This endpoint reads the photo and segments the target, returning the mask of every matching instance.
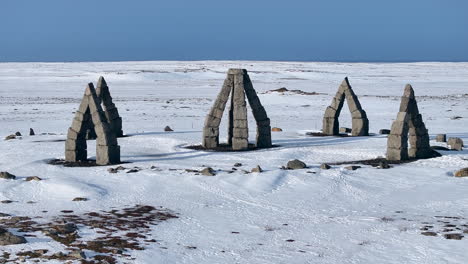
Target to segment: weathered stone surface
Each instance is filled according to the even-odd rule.
[[[462,169],[461,169],[455,172],[454,175],[456,177],[468,177],[468,168],[464,168]]]
[[[305,163],[297,159],[293,159],[295,160],[292,160],[288,162],[286,167],[288,168],[286,169],[291,169],[293,170],[298,169],[302,169],[307,167]]]
[[[117,144],[116,134],[112,130],[106,118],[101,106],[101,102],[92,83],[89,83],[85,91],[85,94],[81,103],[79,111],[77,111],[73,120],[72,127],[69,128],[65,145],[65,160],[72,162],[83,161],[87,160],[87,150],[86,137],[92,127],[96,137],[96,163],[99,165],[104,165],[118,163],[120,162],[120,148]],[[103,84],[104,80],[102,78],[101,83],[101,87]],[[100,92],[106,94],[105,89]],[[105,95],[109,97],[111,95]]]
[[[246,96],[257,124],[257,147],[262,148],[267,147],[271,147],[271,132],[270,121],[254,89],[246,70],[242,69],[230,69],[224,83],[223,87],[205,120],[203,132],[203,139],[202,146],[205,148],[215,148],[219,146],[219,128],[225,107],[231,94],[230,106],[228,116],[228,144],[235,150],[243,150],[248,149],[248,134],[247,109]]]
[[[324,170],[327,170],[331,168],[331,166],[325,163],[321,164],[320,168]]]
[[[0,246],[12,245],[17,244],[22,244],[27,242],[25,238],[24,237],[15,235],[5,229],[0,227]]]
[[[201,174],[207,176],[215,176],[216,174],[214,170],[210,167],[207,167],[200,171]]]
[[[30,176],[26,178],[25,181],[41,181],[42,179],[40,177],[36,176]]]
[[[400,110],[395,121],[393,122],[390,133],[387,140],[387,160],[406,160],[410,158],[426,158],[433,157],[434,153],[429,144],[429,136],[421,115],[419,112],[414,95],[414,91],[410,85],[406,85],[404,93],[400,105]],[[409,141],[410,148],[408,151],[408,139]]]
[[[3,179],[16,179],[16,176],[8,172],[0,172],[0,178]]]
[[[343,106],[345,100],[347,101],[348,107],[351,113],[352,117],[352,130],[351,132],[352,136],[368,136],[369,124],[366,113],[363,109],[357,97],[352,89],[350,85],[347,76],[341,84],[335,96],[332,100],[332,103],[326,108],[323,120],[322,132],[327,135],[338,135],[341,133],[350,133],[348,132],[340,132],[339,127],[339,121],[338,119]]]
[[[254,168],[252,168],[251,172],[254,173],[259,173],[263,172],[263,169],[258,165]]]
[[[435,140],[436,138],[436,142],[446,142],[446,134],[437,134]]]
[[[455,137],[450,137],[449,139],[448,137],[447,143],[450,147],[450,149],[455,150],[461,151],[463,149],[464,145],[463,140],[461,138]]]
[[[166,132],[172,132],[173,130],[171,127],[167,126],[164,128],[165,133]]]
[[[34,130],[31,128],[30,129],[29,135],[32,136],[36,135],[35,134]]]

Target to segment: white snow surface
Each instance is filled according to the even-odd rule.
[[[319,168],[321,163],[368,159],[386,155],[386,136],[377,134],[380,129],[389,128],[396,117],[405,84],[412,83],[420,110],[431,137],[431,145],[446,145],[433,140],[438,132],[468,140],[468,63],[346,63],[223,61],[169,62],[51,63],[0,63],[0,134],[2,138],[19,130],[24,137],[14,140],[0,140],[0,171],[7,171],[17,176],[17,180],[0,180],[0,200],[14,200],[9,204],[0,204],[0,212],[21,216],[40,216],[50,219],[66,209],[76,213],[142,204],[165,207],[178,213],[180,218],[167,221],[152,228],[152,238],[159,240],[142,251],[130,251],[135,263],[468,263],[468,237],[458,241],[420,235],[423,221],[442,228],[436,216],[458,216],[458,224],[467,224],[468,214],[468,178],[453,178],[453,172],[468,165],[468,151],[443,151],[442,157],[409,163],[385,170],[365,166],[355,171],[344,170],[344,164],[325,171]],[[281,127],[284,132],[272,132],[273,142],[280,147],[248,152],[209,152],[186,149],[187,145],[200,144],[204,119],[219,91],[229,68],[246,68],[274,127]],[[107,173],[111,166],[76,168],[48,165],[46,160],[64,157],[64,141],[87,82],[96,82],[100,75],[105,77],[123,120],[123,130],[129,137],[119,138],[122,160],[130,163],[126,167],[138,166],[144,169],[137,173]],[[320,130],[325,109],[346,75],[370,120],[371,137],[309,137],[304,132]],[[20,250],[45,248],[58,251],[65,249],[62,245],[46,239],[34,239],[26,244],[0,247],[0,251],[16,252]],[[321,93],[317,95],[264,93],[281,87]],[[290,159],[300,159],[310,167],[302,170],[280,170]],[[216,176],[210,177],[188,173],[184,169],[200,169],[207,165],[218,171]],[[350,113],[344,106],[340,126],[350,127]],[[254,143],[255,135],[254,119],[249,115],[250,139]],[[259,164],[265,172],[244,174],[241,169],[249,170]],[[237,161],[244,165],[235,173],[226,173]],[[26,176],[40,176],[44,181],[24,182]],[[88,141],[88,156],[95,156],[93,141]],[[226,120],[220,127],[222,142],[226,136]],[[88,197],[88,202],[72,202],[73,197]],[[168,124],[175,132],[163,132]],[[37,136],[28,136],[30,126]],[[159,170],[149,169],[155,165]]]

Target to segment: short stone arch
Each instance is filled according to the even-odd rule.
[[[231,94],[228,125],[228,144],[235,150],[245,150],[249,148],[248,135],[247,106],[245,96],[247,98],[257,125],[256,147],[261,148],[267,148],[272,146],[270,120],[253,87],[250,77],[245,69],[229,69],[228,73],[223,86],[215,102],[205,120],[203,132],[203,140],[202,147],[209,149],[213,149],[219,146],[219,128],[224,111],[230,95]]]
[[[71,126],[68,130],[66,143],[65,146],[65,160],[69,162],[87,161],[87,155],[86,132],[91,124],[97,136],[96,141],[96,164],[100,165],[104,165],[120,163],[120,147],[117,142],[117,138],[111,129],[100,103],[100,101],[96,93],[96,91],[92,83],[89,83],[87,87],[79,108],[76,112]]]
[[[122,123],[122,119],[120,116],[117,108],[113,102],[109,89],[104,77],[100,76],[98,82],[97,81],[96,93],[105,114],[105,116],[109,124],[111,129],[116,136],[117,137],[123,137]],[[85,137],[88,139],[96,139],[96,134],[93,126],[88,124],[87,136]]]
[[[437,153],[431,149],[429,141],[429,136],[421,115],[419,112],[413,89],[411,85],[407,84],[402,97],[399,111],[397,115],[397,119],[392,123],[391,131],[387,141],[387,160],[393,160],[397,161],[402,160],[426,158],[434,157]],[[410,147],[408,151],[408,141],[409,139]]]
[[[352,136],[369,136],[369,121],[367,117],[366,113],[363,109],[358,99],[349,83],[347,76],[341,84],[335,96],[332,101],[331,105],[327,107],[324,115],[322,132],[326,135],[339,135],[339,116],[343,107],[345,99],[347,101],[348,107],[352,117]]]

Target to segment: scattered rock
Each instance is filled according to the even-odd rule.
[[[464,168],[462,169],[461,169],[455,172],[454,175],[456,177],[468,177],[468,168]]]
[[[115,168],[109,168],[108,171],[110,173],[117,173],[119,171],[127,169],[128,168],[126,168],[122,166],[119,166]]]
[[[460,240],[464,237],[462,234],[458,233],[448,233],[450,234],[446,234],[442,235],[445,236],[443,237],[447,239]]]
[[[135,167],[131,169],[126,172],[127,173],[135,173],[141,171],[142,169],[138,167]]]
[[[339,129],[339,133],[351,133],[352,131],[352,129],[351,128],[341,127]]]
[[[10,245],[17,244],[22,244],[27,242],[25,238],[21,236],[17,236],[6,230],[7,229],[0,228],[0,246]]]
[[[325,163],[321,164],[320,168],[324,170],[327,170],[331,168],[331,166]]]
[[[42,179],[40,177],[36,176],[30,176],[26,178],[25,181],[41,181]]]
[[[437,233],[430,231],[426,231],[428,232],[421,232],[421,235],[428,236],[437,236]]]
[[[86,259],[86,256],[84,252],[80,250],[75,250],[71,251],[68,255],[70,257],[76,259]]]
[[[435,140],[436,138],[436,142],[446,142],[446,134],[437,134]]]
[[[241,167],[242,165],[242,163],[236,163],[235,162],[234,167]]]
[[[174,130],[172,129],[168,126],[167,125],[164,129],[165,132],[171,132]]]
[[[0,202],[1,203],[6,204],[13,203],[13,201],[11,200],[3,200],[1,201]]]
[[[450,147],[450,149],[455,150],[461,151],[463,148],[464,144],[462,139],[457,137],[449,137],[447,143]]]
[[[8,172],[0,172],[0,178],[5,179],[16,179],[16,176],[12,174],[11,174]]]
[[[450,151],[450,149],[442,146],[431,146],[431,149],[435,150]]]
[[[303,162],[297,159],[293,160],[292,160],[288,162],[286,167],[288,168],[286,169],[293,169],[291,170],[300,169],[306,168],[306,164]]]
[[[254,173],[259,173],[263,172],[262,168],[258,165],[254,168],[252,168],[251,172]]]
[[[453,120],[457,120],[463,118],[460,116],[454,116],[449,119]]]
[[[214,170],[210,167],[207,167],[200,171],[201,174],[207,176],[214,176],[216,175]]]
[[[16,139],[16,135],[12,134],[7,136],[6,135],[5,140],[9,140]]]
[[[380,129],[379,132],[379,134],[390,134],[391,130],[390,132],[390,129]]]
[[[36,135],[35,134],[34,130],[31,128],[30,129],[29,135],[32,136]]]
[[[200,171],[199,170],[191,169],[185,169],[186,172],[195,173],[199,173]]]
[[[77,197],[72,200],[73,201],[88,201],[88,198],[81,197]]]
[[[273,132],[282,132],[283,130],[281,128],[277,127],[274,127],[270,130]]]
[[[383,169],[387,169],[391,168],[391,167],[386,160],[381,160],[379,163],[378,168]]]
[[[348,170],[353,170],[353,171],[358,169],[362,167],[361,166],[351,165],[353,166],[349,166],[343,167]]]
[[[22,136],[22,134],[18,131],[14,134],[17,136]]]

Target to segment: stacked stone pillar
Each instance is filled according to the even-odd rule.
[[[349,110],[351,112],[352,120],[352,136],[368,136],[369,122],[366,113],[363,109],[358,99],[349,83],[347,76],[341,84],[335,96],[332,100],[331,105],[327,107],[324,115],[322,132],[327,135],[339,135],[339,116],[341,112],[345,100],[347,101]]]
[[[215,148],[219,146],[219,127],[224,110],[231,94],[230,107],[228,117],[228,138],[227,142],[231,146],[233,150],[245,150],[249,148],[248,135],[247,105],[245,97],[247,97],[257,124],[257,142],[256,146],[260,148],[272,147],[270,121],[254,89],[251,81],[245,69],[229,69],[229,70],[222,89],[209,113],[206,118],[203,133],[203,147],[210,149]]]
[[[91,123],[97,136],[96,143],[96,164],[100,165],[104,165],[120,163],[120,149],[115,135],[111,129],[101,105],[95,89],[92,83],[89,83],[87,87],[79,108],[75,115],[72,125],[69,129],[67,134],[67,138],[65,146],[65,160],[70,162],[87,161],[87,154],[86,133]]]
[[[407,84],[403,95],[401,101],[399,112],[396,119],[392,125],[390,135],[388,136],[387,147],[387,160],[394,160],[396,161],[412,159],[427,158],[434,156],[434,151],[430,148],[428,131],[426,128],[418,109],[417,103],[415,99],[414,91],[411,85]],[[410,144],[410,148],[408,151],[408,138]]]

